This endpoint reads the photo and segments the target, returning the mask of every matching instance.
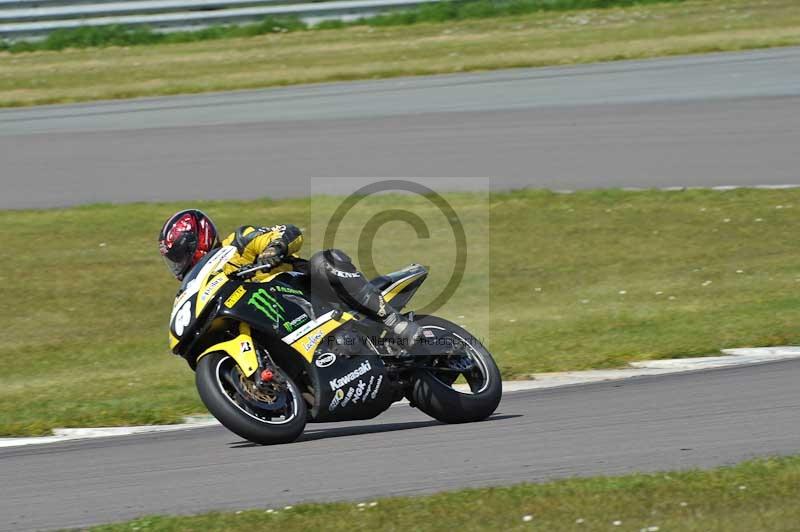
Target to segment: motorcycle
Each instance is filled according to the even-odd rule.
[[[411,406],[444,423],[475,422],[489,417],[499,405],[502,392],[501,375],[489,351],[467,330],[438,316],[406,314],[421,326],[422,340],[408,350],[401,342],[386,334],[382,325],[353,310],[313,298],[307,274],[294,271],[268,271],[270,266],[248,266],[228,275],[222,269],[237,250],[229,245],[207,255],[184,280],[171,312],[169,337],[171,352],[184,358],[195,372],[198,394],[210,413],[232,432],[256,444],[276,444],[292,442],[302,434],[307,422],[329,422],[375,418],[397,401],[407,398]],[[395,309],[403,310],[429,273],[423,266],[414,264],[371,281]],[[256,282],[252,277],[260,271],[264,276]]]

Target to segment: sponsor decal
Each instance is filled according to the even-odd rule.
[[[224,305],[228,308],[233,308],[238,302],[246,293],[245,287],[240,286],[225,300]]]
[[[283,325],[287,332],[291,332],[297,327],[305,323],[309,318],[304,312],[302,315],[296,318],[289,322],[284,322]]]
[[[370,398],[374,400],[377,396],[379,392],[383,379],[383,375],[380,375],[376,383],[375,388],[372,393],[370,397]]]
[[[227,281],[227,277],[223,275],[219,275],[212,280],[203,292],[200,298],[201,302],[206,302],[219,288],[223,283]]]
[[[319,326],[315,321],[310,321],[302,326],[298,329],[293,332],[291,336],[284,337],[284,341],[291,343],[293,341],[303,337],[303,336],[317,327]]]
[[[361,274],[357,272],[346,272],[341,270],[335,269],[330,270],[338,277],[343,278],[356,278],[360,277]]]
[[[322,330],[318,330],[317,332],[310,336],[308,338],[306,342],[303,347],[306,352],[310,351],[317,343],[321,339],[323,338],[324,334]],[[336,390],[336,387],[332,388]]]
[[[375,376],[371,376],[368,383],[359,378],[355,385],[347,387],[347,392],[343,392],[344,386],[335,390],[334,396],[329,405],[328,410],[333,412],[338,406],[345,407],[350,403],[355,404],[359,402],[364,402],[377,397],[383,380],[383,374],[376,379]],[[363,364],[353,372],[362,371]],[[352,375],[352,373],[344,377]]]
[[[432,330],[428,329],[423,329],[422,332],[423,336],[424,336],[427,338],[435,338],[435,334]]]
[[[353,403],[357,402],[366,394],[364,394],[367,384],[363,380],[359,380],[356,386],[355,391],[353,398]]]
[[[375,380],[375,376],[371,376],[368,384],[366,389],[364,393],[365,399],[369,396],[372,389],[373,384]]]
[[[350,387],[345,395],[345,396],[341,403],[341,406],[344,407],[348,404],[353,397],[355,391],[353,387]]]
[[[336,355],[333,353],[327,352],[329,353],[324,353],[318,356],[317,360],[315,361],[315,365],[320,368],[325,368],[331,366],[336,360]]]
[[[368,360],[364,362],[351,372],[341,377],[333,379],[329,381],[332,390],[342,388],[358,378],[363,376],[372,369]]]
[[[302,296],[305,294],[300,290],[285,286],[281,285],[275,285],[270,288],[271,291]]]
[[[253,293],[248,301],[248,305],[252,305],[261,312],[268,318],[277,324],[279,324],[285,317],[285,310],[275,298],[262,288],[260,288],[254,293]]]
[[[251,343],[248,341],[242,341],[241,344],[241,353],[245,353],[253,350]]]
[[[344,393],[342,389],[338,389],[335,393],[333,398],[328,408],[329,411],[333,411],[341,402],[344,397]]]

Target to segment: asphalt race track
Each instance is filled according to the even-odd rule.
[[[576,66],[307,86],[242,92],[0,111],[0,209],[54,206],[101,202],[304,196],[321,188],[309,185],[309,178],[331,178],[325,191],[352,190],[341,177],[490,177],[496,189],[534,186],[554,189],[779,184],[800,184],[796,153],[800,144],[800,47],[770,50]]]
[[[614,474],[730,464],[756,456],[794,454],[800,452],[800,397],[797,393],[800,362],[788,362],[507,394],[494,417],[486,422],[462,425],[442,425],[406,406],[396,406],[372,422],[312,425],[299,443],[274,447],[252,446],[221,427],[0,450],[0,530],[76,527],[131,518],[151,513],[197,513],[214,509],[270,508],[303,501],[370,500],[378,496],[418,494],[474,486],[499,485],[580,475]]]

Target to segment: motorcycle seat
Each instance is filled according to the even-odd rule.
[[[408,277],[417,272],[424,267],[417,264],[412,264],[412,265],[397,271],[376,277],[369,282],[381,291],[385,290],[394,283]]]

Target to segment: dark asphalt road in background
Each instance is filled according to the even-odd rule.
[[[573,188],[800,184],[797,155],[800,144],[800,47],[771,50],[589,65],[308,86],[242,92],[0,111],[0,209],[54,206],[101,202],[304,196],[310,192],[309,177],[332,177],[326,191],[351,190],[342,177],[491,177],[496,189],[526,187]]]
[[[758,456],[800,453],[800,397],[796,391],[800,375],[800,361],[753,366],[507,394],[493,419],[475,424],[441,425],[407,406],[397,406],[373,421],[310,426],[300,443],[274,447],[251,446],[222,427],[0,450],[0,530],[76,527],[158,513],[181,514],[223,509],[270,508],[303,501],[366,500],[387,495],[411,495],[476,486],[499,485],[580,475],[612,474],[723,465]]]

